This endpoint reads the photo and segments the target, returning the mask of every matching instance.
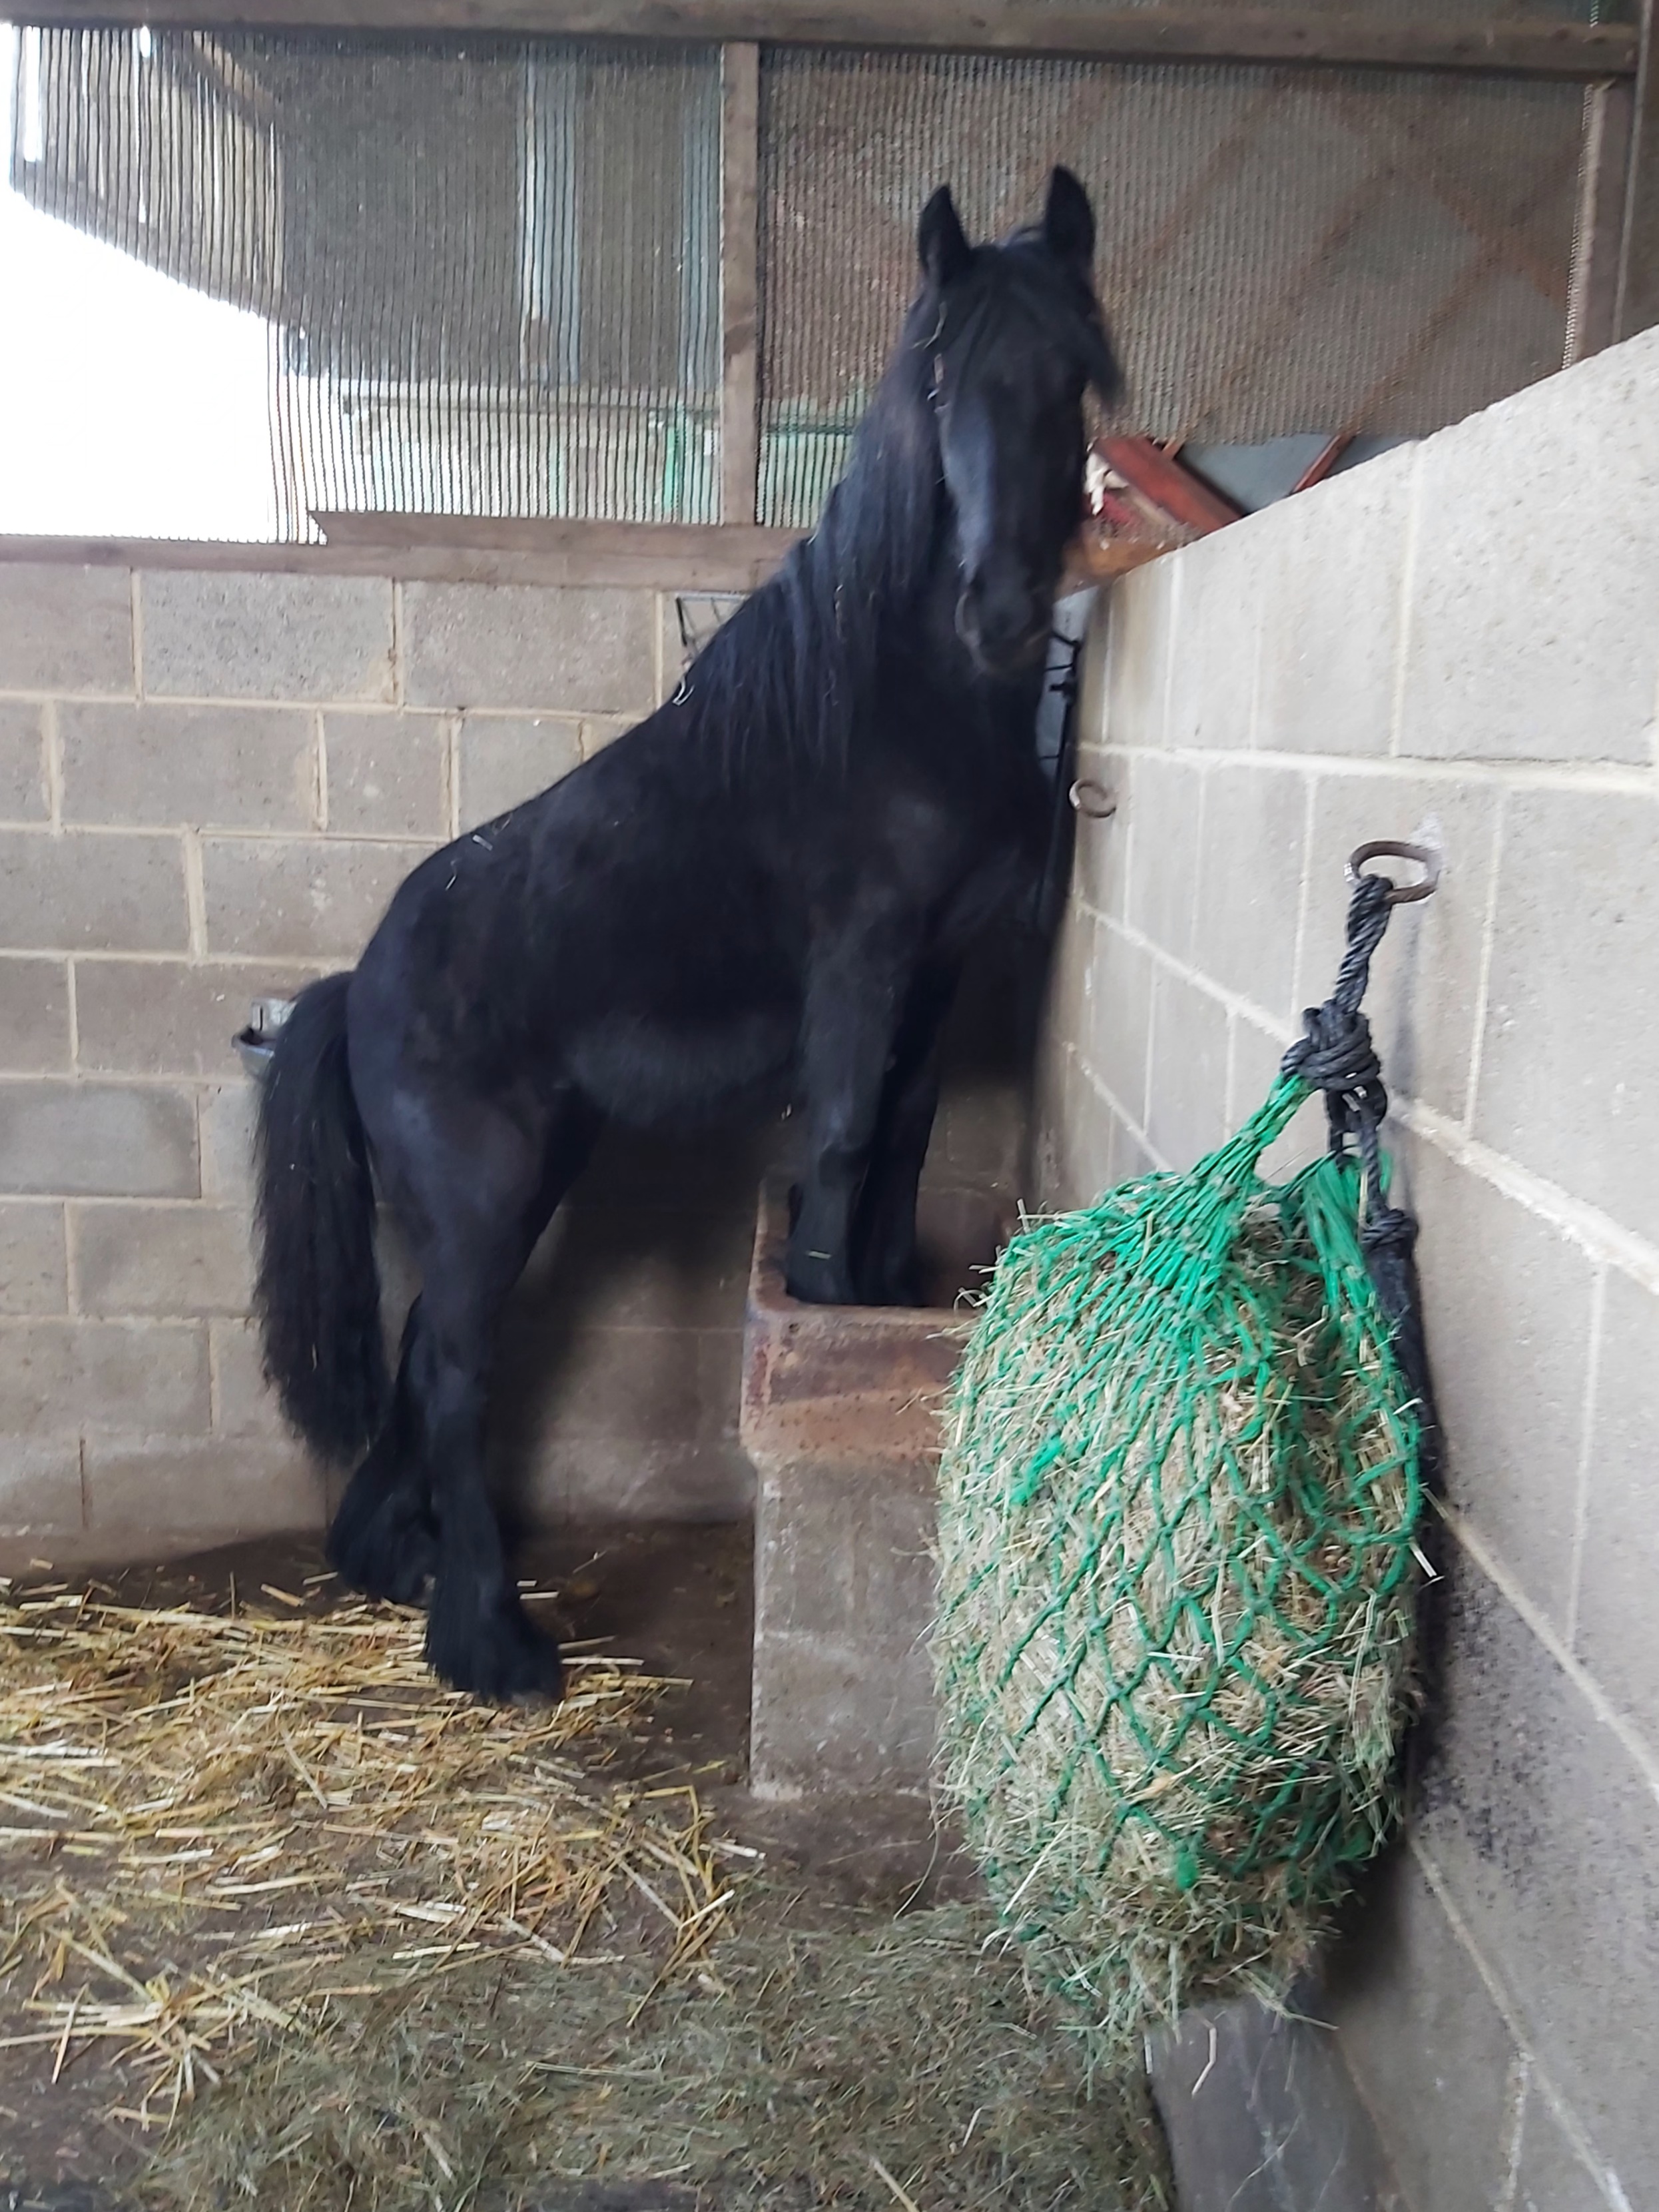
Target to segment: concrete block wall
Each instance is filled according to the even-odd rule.
[[[678,678],[678,655],[664,666],[672,595],[645,588],[475,583],[387,575],[0,561],[0,1536],[115,1554],[161,1536],[241,1534],[316,1522],[325,1507],[321,1483],[274,1417],[248,1326],[247,1136],[252,1092],[229,1044],[252,999],[352,963],[398,879],[434,847],[552,781],[653,704]],[[538,1326],[516,1321],[518,1434],[532,1511],[735,1513],[745,1506],[750,1478],[735,1441],[736,1380],[755,1181],[739,1151],[719,1171],[676,1173],[659,1158],[612,1164],[633,1195],[620,1219],[597,1182],[528,1291]]]
[[[1066,1204],[1152,1164],[1185,1167],[1259,1102],[1305,1006],[1328,994],[1341,949],[1345,855],[1372,836],[1431,842],[1445,857],[1439,895],[1395,914],[1368,1001],[1395,1103],[1390,1139],[1420,1235],[1426,1316],[1448,1445],[1446,1645],[1405,1846],[1381,1872],[1325,1979],[1326,2016],[1393,2179],[1353,2153],[1316,2175],[1305,2148],[1320,2132],[1291,2084],[1334,2079],[1329,2065],[1272,2058],[1278,2111],[1252,2110],[1249,2154],[1214,2203],[1345,2212],[1395,2202],[1414,2212],[1576,2212],[1659,2205],[1659,331],[1134,574],[1099,611],[1086,669],[1084,768],[1119,795],[1115,819],[1085,823],[1043,1051],[1036,1196]],[[1177,2093],[1224,2099],[1231,2071],[1200,2051]],[[1307,1155],[1322,1134],[1312,1109],[1283,1143],[1280,1164]],[[1262,2050],[1284,2031],[1235,2019],[1228,2032]]]

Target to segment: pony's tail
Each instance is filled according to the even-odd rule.
[[[253,1303],[263,1328],[265,1371],[291,1424],[322,1459],[347,1463],[365,1451],[380,1428],[387,1401],[387,1377],[380,1318],[380,1286],[374,1245],[374,1196],[367,1141],[350,1083],[346,1044],[346,994],[351,977],[343,973],[314,982],[301,994],[276,1035],[259,1108],[256,1146],[258,1268]]]

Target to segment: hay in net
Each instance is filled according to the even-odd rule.
[[[1032,1944],[1048,1977],[1078,2002],[1098,2050],[1115,2054],[1192,1998],[1242,1990],[1280,2000],[1356,1863],[1372,1854],[1393,1818],[1396,1736],[1409,1691],[1418,1423],[1364,1263],[1361,1164],[1333,1154],[1281,1188],[1261,1182],[1256,1163],[1310,1091],[1285,1075],[1251,1122],[1187,1176],[1152,1176],[1116,1188],[1092,1209],[1028,1224],[1005,1253],[956,1385],[942,1474],[940,1612],[935,1638],[944,1771],[1005,1922]]]

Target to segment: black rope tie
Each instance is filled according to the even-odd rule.
[[[1390,1327],[1395,1353],[1418,1409],[1425,1478],[1437,1480],[1437,1434],[1414,1261],[1417,1223],[1412,1215],[1384,1200],[1379,1133],[1389,1105],[1368,1021],[1360,1010],[1373,957],[1386,931],[1392,907],[1403,896],[1425,896],[1438,879],[1437,860],[1417,848],[1362,847],[1349,867],[1383,849],[1415,860],[1427,866],[1426,885],[1403,893],[1384,876],[1356,872],[1346,923],[1347,944],[1332,994],[1322,1005],[1304,1012],[1304,1034],[1285,1052],[1281,1069],[1325,1094],[1331,1152],[1340,1158],[1356,1152],[1363,1169],[1364,1201],[1359,1238],[1379,1306]]]
[[[1416,1224],[1402,1210],[1387,1206],[1383,1200],[1379,1133],[1389,1104],[1368,1020],[1359,1009],[1369,980],[1370,962],[1388,927],[1395,886],[1383,876],[1363,872],[1358,877],[1349,906],[1346,927],[1347,945],[1332,994],[1323,1004],[1304,1012],[1304,1034],[1284,1055],[1281,1070],[1325,1092],[1330,1151],[1340,1157],[1356,1150],[1365,1176],[1362,1241],[1368,1255],[1409,1255]]]

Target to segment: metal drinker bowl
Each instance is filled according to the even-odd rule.
[[[250,1021],[234,1037],[234,1044],[246,1071],[257,1080],[263,1081],[268,1073],[274,1049],[276,1033],[292,1012],[294,1000],[261,996],[252,1002]]]

